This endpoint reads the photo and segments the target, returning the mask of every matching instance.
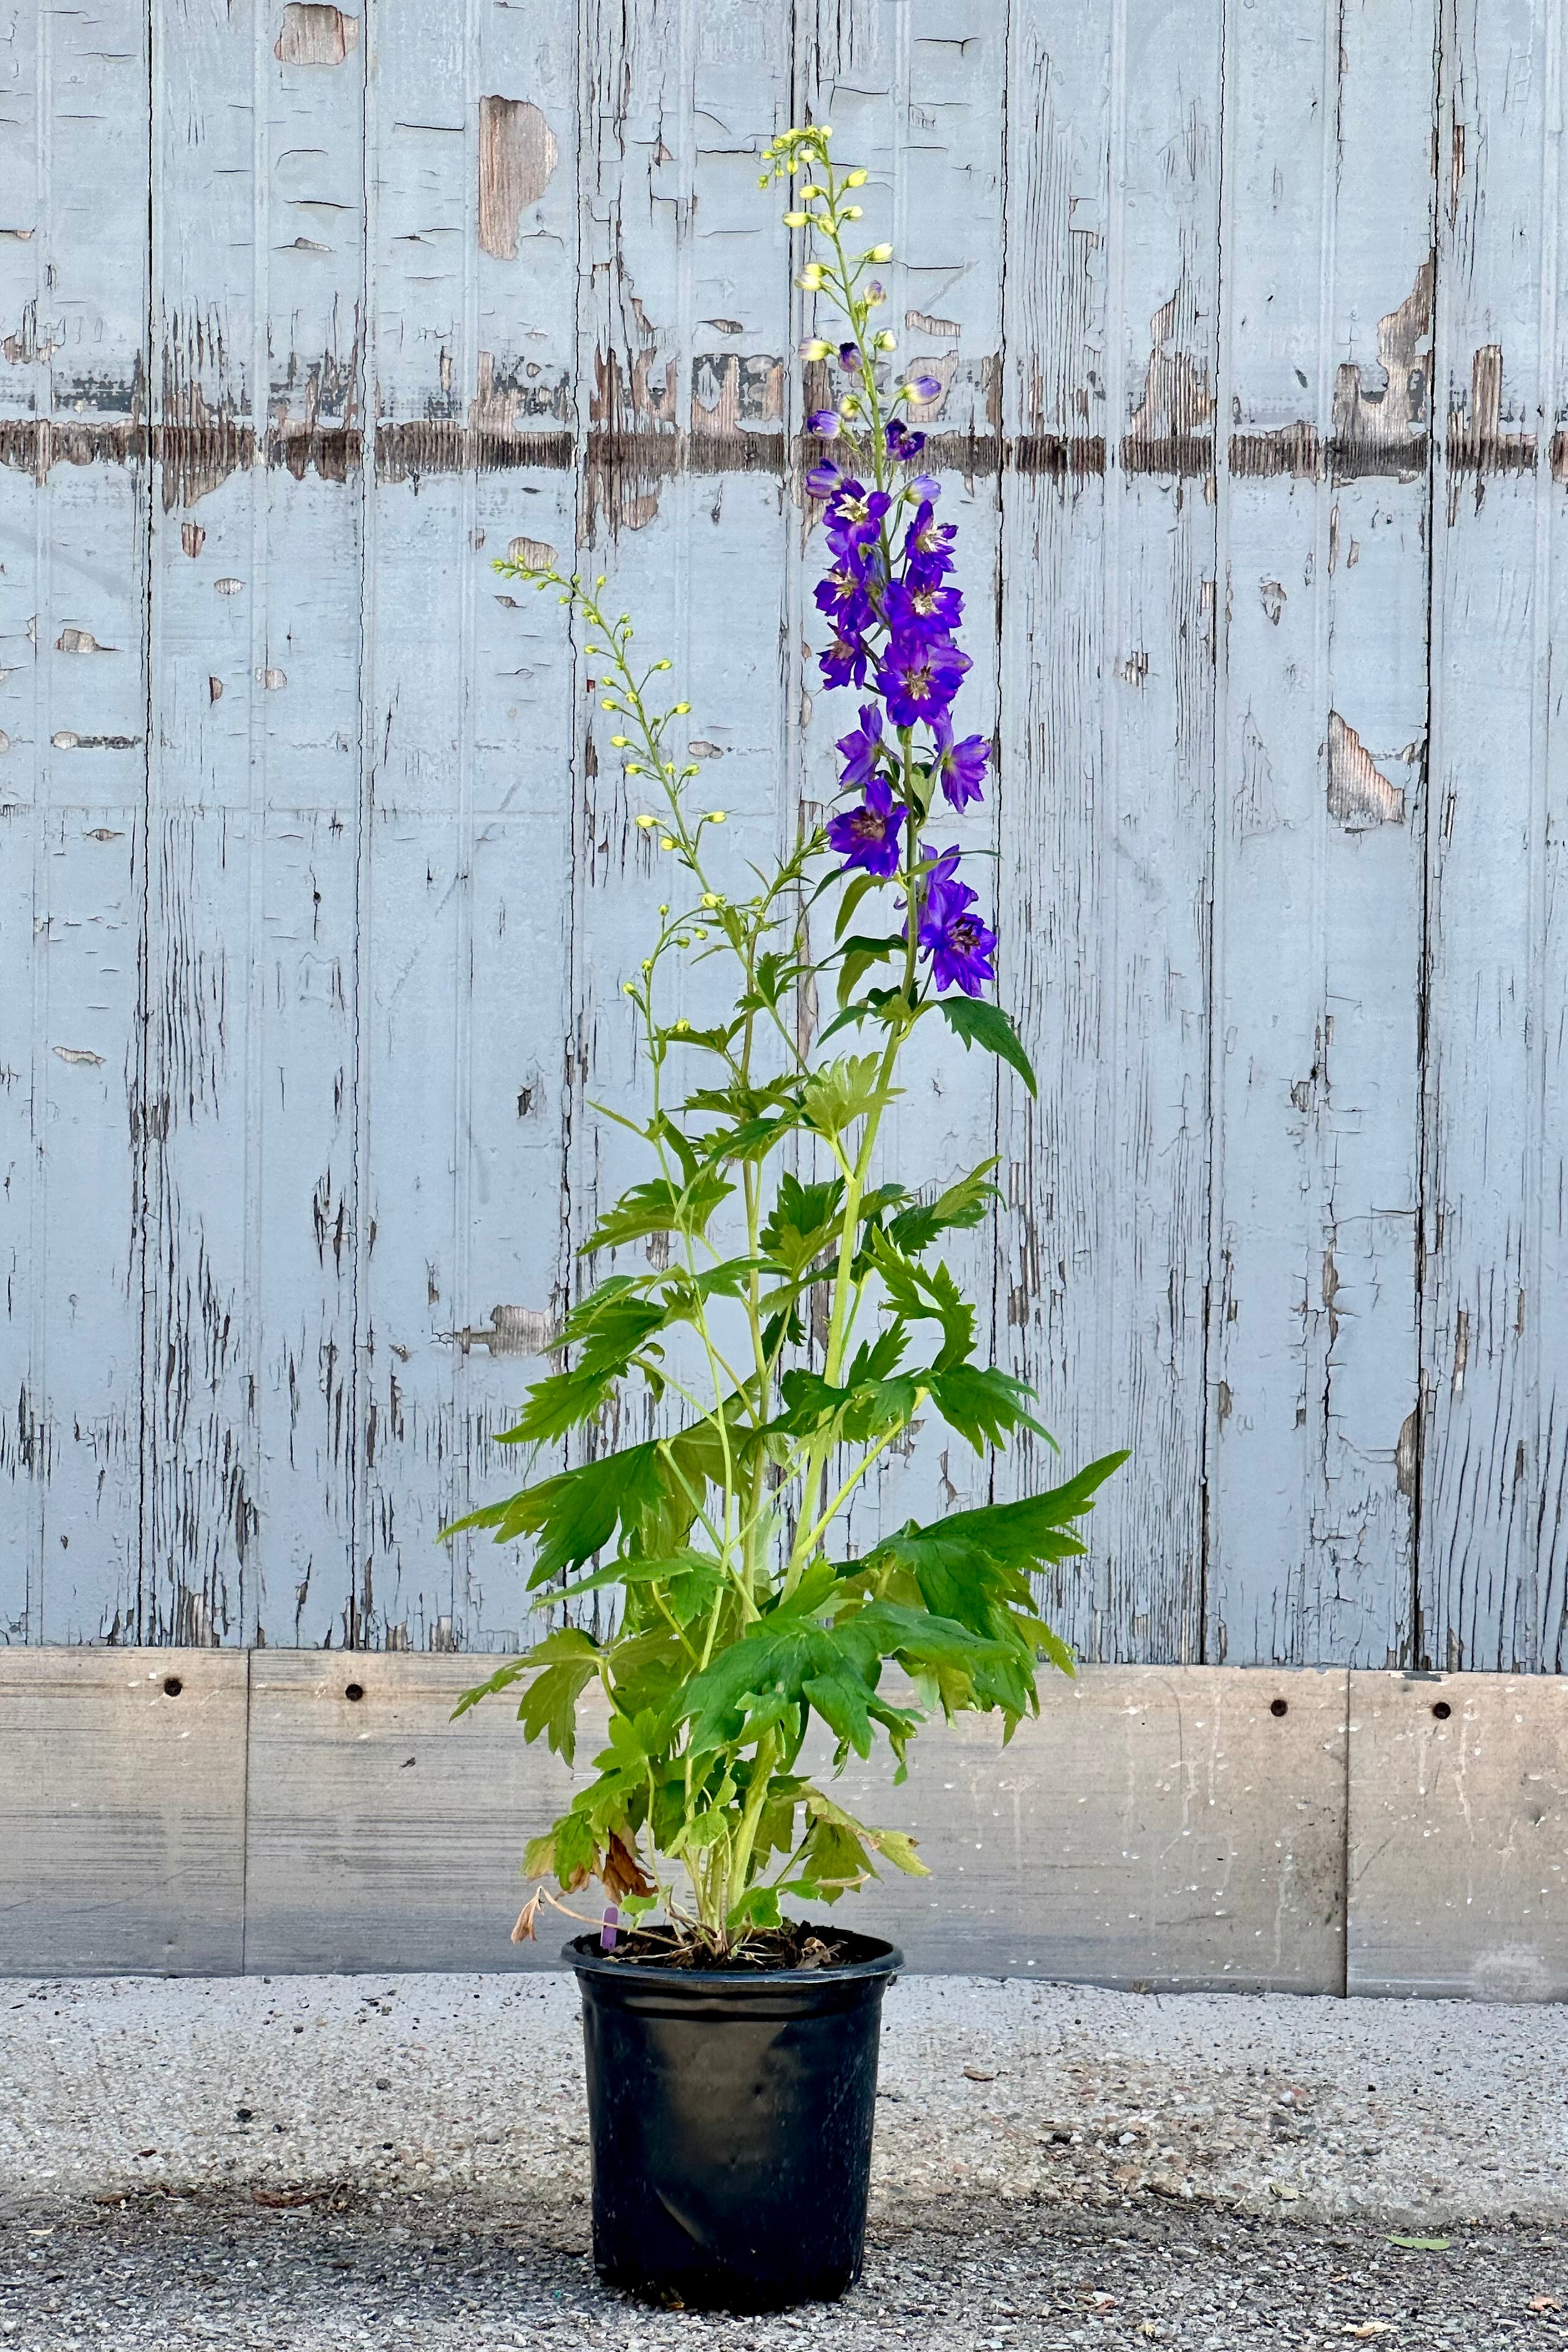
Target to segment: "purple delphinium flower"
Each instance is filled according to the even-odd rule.
[[[844,479],[839,468],[830,461],[824,460],[809,469],[805,478],[805,485],[809,494],[816,499],[827,499],[833,496]]]
[[[949,803],[956,811],[983,797],[983,785],[991,749],[985,738],[975,734],[955,743],[950,715],[943,713],[931,722],[935,740],[934,771]]]
[[[820,580],[814,592],[814,602],[841,633],[861,631],[874,621],[874,609],[867,590],[867,567],[850,556],[842,560]]]
[[[902,580],[889,584],[883,604],[884,615],[890,628],[899,635],[911,637],[946,635],[961,624],[963,599],[958,588],[942,585],[940,576],[923,577],[917,567]]]
[[[926,436],[921,433],[911,433],[899,418],[895,417],[888,422],[884,429],[885,443],[889,455],[898,462],[904,463],[912,462],[924,447]]]
[[[905,536],[904,553],[909,562],[919,566],[924,575],[940,577],[952,570],[953,562],[952,546],[956,534],[955,526],[936,524],[932,502],[928,499],[922,501]]]
[[[897,727],[910,726],[945,712],[971,666],[970,658],[948,641],[912,636],[895,638],[886,651],[877,676],[878,688],[887,701],[889,715]]]
[[[831,849],[844,858],[847,867],[857,867],[883,879],[897,872],[899,858],[899,837],[906,811],[894,803],[888,783],[873,774],[868,783],[863,803],[837,815],[828,823],[827,836]]]
[[[923,374],[910,381],[910,390],[914,399],[923,405],[932,403],[941,396],[942,389],[940,380],[929,374]]]
[[[858,480],[843,478],[830,497],[826,517],[828,542],[835,555],[842,557],[878,539],[891,499],[887,492],[867,489]]]
[[[825,685],[829,688],[864,684],[872,659],[869,649],[860,636],[848,630],[836,634],[817,657]]]
[[[929,882],[918,936],[921,950],[929,957],[938,992],[955,986],[973,998],[995,977],[993,959],[997,943],[996,936],[973,911],[976,894],[950,870],[946,878]],[[956,853],[949,852],[938,867],[956,866]]]
[[[852,341],[847,341],[838,347],[837,358],[839,366],[846,372],[858,372],[862,364],[862,355],[859,346]]]
[[[840,780],[842,788],[849,791],[868,785],[876,772],[878,756],[882,747],[882,715],[877,704],[869,703],[859,707],[860,729],[838,740],[836,747],[845,762]]]
[[[841,429],[841,420],[837,411],[829,407],[812,412],[807,419],[807,430],[817,437],[830,439],[837,436]]]

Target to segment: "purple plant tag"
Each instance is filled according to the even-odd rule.
[[[619,1915],[617,1906],[612,1904],[606,1906],[604,1915],[600,1938],[602,1949],[608,1951],[614,1949],[616,1942]]]

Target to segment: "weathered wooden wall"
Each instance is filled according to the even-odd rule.
[[[1563,11],[1542,0],[454,0],[448,7],[260,0],[6,0],[0,40],[0,1640],[504,1649],[525,1620],[518,1562],[433,1546],[439,1519],[494,1483],[503,1425],[623,1150],[586,1102],[626,1086],[630,1034],[616,987],[655,885],[560,609],[500,594],[488,562],[516,540],[587,549],[681,671],[734,857],[785,838],[826,790],[840,714],[810,686],[789,253],[755,151],[809,107],[868,165],[897,248],[904,347],[944,383],[931,423],[965,543],[977,719],[997,725],[1004,982],[1044,1079],[1037,1109],[973,1061],[931,1060],[902,1125],[922,1171],[1002,1150],[1009,1199],[994,1269],[974,1257],[1002,1358],[1028,1370],[1069,1456],[1133,1444],[1059,1613],[1089,1658],[1561,1671],[1568,1633],[1568,808],[1561,705],[1568,624]],[[984,1471],[931,1449],[889,1473],[904,1496],[971,1496]]]

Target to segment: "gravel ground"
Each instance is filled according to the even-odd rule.
[[[587,2255],[586,2158],[575,1990],[568,1979],[539,1976],[0,1984],[0,2347],[519,2347],[546,2339],[632,2347],[688,2342],[762,2348],[830,2330],[836,2347],[1181,2345],[1224,2352],[1261,2341],[1420,2346],[1568,2342],[1568,2010],[1116,1993],[1030,1983],[908,1978],[889,1997],[867,2277],[843,2305],[762,2321],[646,2312],[597,2287]]]

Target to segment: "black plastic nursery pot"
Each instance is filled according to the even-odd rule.
[[[850,1937],[845,1960],[816,1969],[684,1971],[604,1954],[595,1936],[578,1937],[564,1948],[582,1989],[592,2165],[595,2266],[606,2282],[667,2305],[757,2312],[840,2296],[858,2277],[862,2263],[883,1992],[903,1963],[897,1948],[870,1937]]]

